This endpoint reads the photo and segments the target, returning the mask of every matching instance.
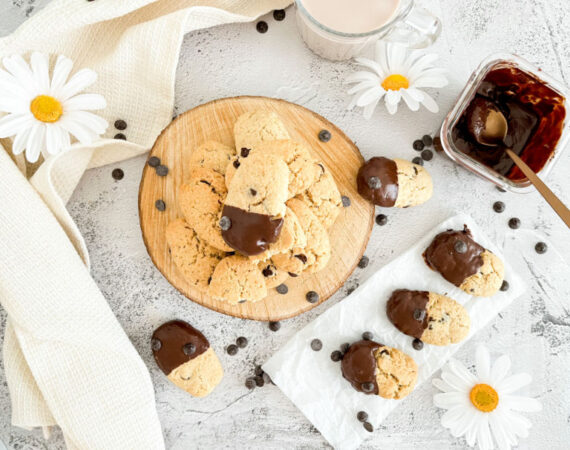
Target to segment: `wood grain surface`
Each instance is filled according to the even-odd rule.
[[[321,304],[342,286],[356,266],[364,251],[373,225],[374,207],[362,199],[356,191],[356,175],[363,159],[357,147],[342,131],[322,117],[304,107],[281,100],[262,97],[236,97],[218,100],[204,104],[186,112],[173,121],[160,135],[149,155],[158,157],[170,170],[165,178],[157,175],[154,168],[145,164],[139,194],[139,210],[141,227],[145,244],[153,262],[170,283],[191,300],[219,312],[242,318],[268,321],[276,321],[295,316],[316,306],[306,301],[307,291],[316,291],[319,295]],[[331,260],[325,269],[321,272],[288,279],[285,283],[289,289],[286,295],[278,294],[275,289],[270,289],[267,297],[260,302],[235,305],[214,299],[200,292],[183,278],[170,257],[165,237],[165,231],[168,223],[181,215],[176,199],[179,187],[188,179],[190,168],[188,162],[192,150],[205,140],[212,139],[234,147],[233,126],[238,116],[244,112],[257,109],[273,110],[281,117],[293,139],[308,144],[314,157],[322,161],[330,170],[342,194],[350,198],[352,206],[343,208],[333,227],[329,231],[332,250]],[[322,128],[332,132],[332,139],[327,143],[320,142],[317,135]],[[160,212],[155,206],[155,202],[160,199],[166,203],[166,211]]]

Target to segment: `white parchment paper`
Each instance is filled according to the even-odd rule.
[[[468,311],[471,318],[470,334],[464,342],[480,330],[503,309],[524,292],[526,288],[521,278],[516,275],[497,247],[487,238],[469,216],[457,215],[441,223],[409,250],[374,274],[351,295],[327,311],[299,332],[263,366],[274,382],[294,403],[335,448],[346,450],[356,449],[370,435],[356,419],[357,412],[363,410],[369,414],[369,421],[377,428],[390,412],[403,401],[414,401],[414,393],[402,400],[388,400],[375,395],[366,395],[358,392],[341,376],[340,363],[331,361],[330,354],[344,343],[359,340],[364,331],[372,331],[376,341],[399,349],[413,357],[419,367],[418,385],[432,376],[458,349],[462,343],[445,347],[425,345],[421,352],[412,348],[412,338],[398,331],[387,318],[385,310],[387,301],[393,290],[401,288],[430,291],[447,295],[461,303]],[[465,223],[470,228],[476,241],[497,255],[505,262],[506,276],[511,288],[505,292],[499,292],[491,298],[479,298],[470,296],[442,278],[438,273],[429,269],[423,259],[422,254],[436,234],[451,228],[462,229]],[[317,353],[311,349],[310,343],[315,337],[323,342],[323,349]]]

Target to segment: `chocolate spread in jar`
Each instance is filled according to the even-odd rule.
[[[382,157],[373,157],[360,167],[357,177],[357,186],[359,194],[364,198],[378,206],[391,207],[395,205],[399,189],[396,163],[390,159]]]
[[[204,353],[209,347],[209,343],[205,336],[199,331],[184,321],[174,320],[165,323],[155,330],[152,336],[152,349],[155,360],[160,369],[167,375],[179,366],[196,357]]]
[[[432,269],[439,272],[446,280],[459,287],[468,277],[475,274],[483,264],[483,260],[481,256],[485,249],[474,241],[471,232],[465,224],[463,231],[453,230],[448,230],[437,235],[423,254],[424,259],[427,265]]]
[[[386,313],[389,319],[399,331],[407,335],[420,339],[424,331],[428,325],[428,317],[426,308],[429,300],[429,292],[425,291],[415,291],[404,289],[400,289],[393,292],[387,303]]]
[[[378,394],[378,386],[376,380],[376,373],[377,365],[375,355],[375,351],[383,345],[370,340],[362,340],[352,344],[343,357],[341,367],[343,377],[350,382],[357,391],[367,394]],[[366,384],[371,384],[373,389],[368,391],[362,387]]]
[[[283,218],[273,218],[267,215],[249,212],[236,207],[225,205],[222,211],[222,217],[226,217],[230,220],[228,230],[222,230],[222,236],[224,240],[228,245],[242,254],[247,256],[254,255],[261,253],[267,249],[270,243],[274,243],[279,238],[283,223]]]
[[[513,181],[519,181],[527,179],[507,155],[505,149],[511,149],[536,172],[540,171],[551,158],[562,133],[566,114],[564,97],[556,92],[537,77],[508,63],[498,63],[490,69],[478,86],[474,98],[451,131],[453,144],[458,150]],[[478,143],[468,129],[468,118],[476,111],[477,101],[480,97],[493,102],[506,118],[508,125],[508,132],[503,142],[497,146],[486,146]]]

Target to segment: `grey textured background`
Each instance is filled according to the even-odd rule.
[[[514,369],[531,372],[535,381],[525,392],[542,400],[544,411],[529,416],[535,425],[520,449],[566,449],[570,440],[570,301],[554,283],[551,273],[553,263],[560,267],[552,250],[540,257],[532,252],[533,244],[544,235],[564,256],[570,252],[569,231],[537,194],[502,194],[438,154],[427,166],[437,184],[434,197],[426,206],[400,211],[382,211],[390,217],[387,227],[375,227],[366,253],[372,261],[367,269],[357,271],[334,297],[309,313],[283,323],[280,332],[270,332],[266,324],[226,317],[190,302],[169,285],[151,263],[143,244],[138,223],[137,192],[145,157],[87,172],[68,206],[87,242],[91,255],[93,276],[148,366],[155,383],[158,408],[168,448],[322,448],[328,446],[316,430],[274,385],[249,391],[242,385],[256,363],[262,363],[293,334],[316,316],[346,296],[347,292],[416,241],[419,236],[455,212],[463,211],[473,216],[497,243],[515,242],[518,251],[508,253],[529,279],[530,291],[459,351],[456,356],[469,365],[477,342],[486,343],[493,352],[506,352],[512,356]],[[409,158],[416,156],[410,145],[415,138],[437,129],[471,71],[489,53],[501,50],[518,53],[568,85],[570,79],[570,2],[566,0],[435,0],[422,2],[443,18],[444,34],[431,50],[441,55],[442,65],[450,70],[450,86],[439,91],[440,114],[403,112],[391,118],[381,107],[368,122],[357,112],[347,112],[344,77],[355,69],[352,64],[323,61],[306,49],[295,31],[294,11],[288,8],[286,21],[278,23],[268,16],[269,30],[264,36],[257,33],[254,24],[231,25],[191,33],[185,38],[177,74],[176,113],[216,98],[243,94],[277,96],[301,103],[335,122],[358,144],[366,158],[379,154]],[[194,399],[172,386],[154,365],[148,344],[150,333],[158,324],[175,317],[185,319],[204,331],[221,357],[226,373],[222,384],[207,399]],[[431,405],[435,389],[429,383],[419,388],[377,429],[363,448],[407,449],[457,449],[466,447],[465,440],[455,439],[438,423],[442,412]],[[59,431],[46,443],[38,431],[27,431],[10,426],[10,403],[4,375],[0,365],[0,438],[12,449],[59,449],[65,447]],[[49,0],[0,0],[0,35],[7,35]],[[547,182],[569,204],[570,152],[563,156]],[[222,350],[242,334],[251,344],[232,358]],[[522,219],[523,229],[513,234],[505,224],[513,215]],[[501,216],[492,211],[493,202],[500,199],[508,205]],[[112,180],[111,170],[120,166],[126,174],[122,181]],[[565,284],[568,271],[556,280]],[[1,312],[0,336],[6,316]]]

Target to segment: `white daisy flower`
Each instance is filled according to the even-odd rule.
[[[68,79],[73,67],[72,61],[62,55],[58,56],[50,79],[49,63],[48,56],[34,51],[30,59],[30,66],[19,54],[2,59],[5,70],[0,69],[0,112],[8,113],[0,119],[0,138],[14,137],[12,149],[15,156],[25,151],[26,160],[33,163],[37,161],[41,152],[45,156],[57,154],[71,145],[71,135],[82,144],[92,144],[107,128],[108,124],[106,120],[88,111],[104,109],[106,105],[105,99],[100,94],[79,94],[85,89],[93,84],[98,76],[92,69],[81,69]]]
[[[447,410],[441,418],[442,425],[450,430],[454,437],[464,436],[469,446],[473,447],[476,442],[481,450],[493,449],[496,445],[500,449],[510,449],[517,444],[519,437],[526,438],[532,422],[517,412],[536,412],[542,409],[541,403],[535,399],[513,394],[531,382],[531,375],[524,373],[510,375],[511,360],[507,355],[502,355],[491,365],[489,352],[485,346],[478,346],[476,353],[476,376],[458,361],[452,360],[442,368],[441,379],[434,379],[433,384],[444,393],[434,394],[434,405]]]
[[[418,111],[421,104],[431,112],[437,113],[439,108],[434,99],[420,88],[440,88],[446,86],[448,82],[445,76],[446,70],[433,66],[433,62],[439,57],[435,54],[426,54],[419,50],[408,52],[408,48],[401,44],[378,41],[375,50],[375,60],[360,57],[355,59],[357,64],[369,69],[357,72],[347,78],[346,84],[356,84],[347,93],[354,96],[347,109],[352,109],[356,106],[364,108],[363,113],[365,118],[370,118],[379,101],[383,98],[387,109],[390,114],[395,114],[402,98],[411,111]]]

